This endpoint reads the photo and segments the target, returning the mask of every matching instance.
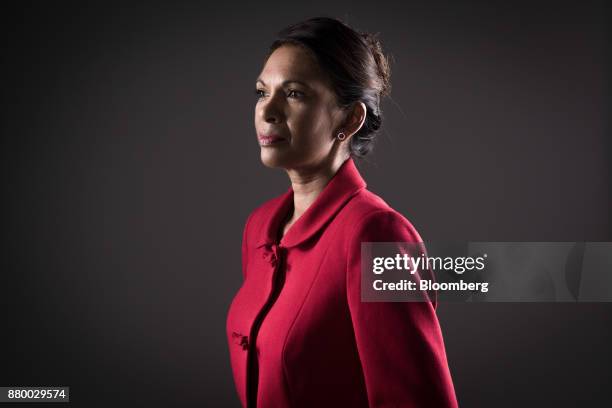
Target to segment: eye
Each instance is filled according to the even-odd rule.
[[[255,93],[257,99],[259,99],[264,96],[264,91],[260,89],[255,89],[254,93]]]
[[[291,97],[292,93],[294,96],[295,94],[297,98],[301,98],[304,94],[302,92],[295,90],[291,89],[290,91],[289,89],[289,95],[287,96]]]

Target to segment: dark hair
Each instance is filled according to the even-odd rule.
[[[315,17],[289,26],[278,32],[277,37],[270,47],[266,58],[270,56],[274,50],[285,44],[293,44],[303,47],[313,55],[323,70],[329,77],[340,107],[349,108],[356,102],[363,102],[367,109],[367,114],[362,128],[350,140],[350,154],[355,157],[363,157],[373,149],[373,143],[377,132],[381,127],[383,118],[380,103],[381,97],[390,94],[390,67],[376,34],[358,32],[343,22],[333,18],[323,17]]]

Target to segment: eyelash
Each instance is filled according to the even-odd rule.
[[[298,99],[304,96],[303,92],[298,91],[293,89],[289,89],[289,94],[294,93],[298,95],[297,97]],[[265,92],[264,91],[260,89],[256,89],[254,92],[256,96],[257,99],[259,99],[264,96],[261,93]]]

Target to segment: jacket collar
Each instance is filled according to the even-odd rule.
[[[361,176],[352,158],[348,158],[342,165],[310,206],[290,228],[280,241],[279,246],[290,247],[296,246],[307,240],[327,224],[352,197],[367,186],[366,182]],[[279,199],[274,201],[263,224],[259,241],[256,243],[257,247],[277,245],[277,239],[281,223],[284,221],[293,207],[293,190],[291,186]]]

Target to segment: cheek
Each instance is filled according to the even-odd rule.
[[[325,110],[318,107],[316,108],[306,108],[296,113],[290,125],[291,131],[295,139],[294,141],[301,146],[308,146],[313,149],[321,148],[325,148],[326,144],[330,142],[332,129],[330,124],[331,122],[329,116]]]

